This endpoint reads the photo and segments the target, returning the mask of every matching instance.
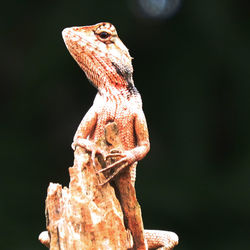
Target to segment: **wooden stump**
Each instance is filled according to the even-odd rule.
[[[134,244],[130,231],[124,223],[128,218],[133,217],[132,221],[142,221],[140,209],[136,196],[133,185],[126,182],[126,171],[114,181],[111,186],[109,182],[104,185],[99,185],[107,180],[103,174],[97,174],[97,171],[109,164],[116,159],[109,159],[106,163],[100,154],[92,160],[91,153],[80,147],[77,147],[74,153],[74,166],[69,168],[70,179],[69,188],[60,186],[62,185],[50,183],[48,188],[45,208],[47,231],[42,232],[39,236],[40,242],[52,250],[79,250],[106,249],[115,250],[132,249]],[[105,138],[100,138],[97,144],[105,153],[110,152],[111,149],[122,150],[122,146],[119,140],[117,127],[115,123],[109,123],[105,129]],[[178,236],[171,232],[165,231],[159,232],[146,230],[144,235],[147,239],[148,245],[153,245],[150,241],[157,241],[159,236],[164,239],[165,248],[160,248],[169,250],[178,244]],[[121,194],[130,201],[124,205],[124,201],[121,200]],[[132,228],[136,228],[139,226],[131,224]]]
[[[104,181],[105,177],[101,174],[97,175],[96,171],[101,170],[102,166],[96,158],[94,164],[91,158],[91,152],[86,152],[82,147],[77,147],[74,153],[74,166],[69,168],[70,180],[69,188],[56,184],[50,183],[47,194],[46,203],[46,214],[47,232],[40,233],[39,240],[52,250],[63,249],[71,250],[76,249],[127,249],[132,247],[132,239],[130,233],[125,229],[122,209],[112,186],[108,183],[102,186],[98,184]],[[103,143],[102,147],[105,148],[106,142],[100,139],[99,146]],[[109,136],[113,136],[108,132]]]

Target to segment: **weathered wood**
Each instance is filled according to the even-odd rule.
[[[105,177],[101,174],[97,175],[96,171],[100,170],[102,167],[97,158],[94,165],[91,159],[91,153],[85,151],[83,148],[77,147],[74,154],[74,166],[69,168],[70,180],[69,188],[56,184],[50,183],[47,194],[46,205],[46,209],[47,227],[48,233],[44,232],[38,237],[42,243],[50,247],[51,250],[64,249],[70,250],[77,249],[126,249],[131,247],[131,237],[124,225],[123,213],[119,202],[117,198],[113,187],[108,183],[102,186],[98,184],[104,181]],[[103,144],[102,147],[105,148],[106,143],[101,139],[99,145]]]
[[[50,183],[47,193],[46,204],[46,217],[47,231],[42,232],[39,237],[40,242],[52,250],[70,250],[115,249],[130,249],[134,246],[133,237],[135,241],[139,237],[145,237],[148,246],[155,245],[155,242],[159,242],[159,247],[164,244],[165,248],[158,248],[169,250],[178,244],[178,237],[175,233],[166,231],[143,230],[142,220],[140,207],[136,197],[135,189],[131,179],[129,167],[125,168],[111,183],[101,185],[115,170],[111,169],[105,173],[106,177],[101,173],[96,172],[118,159],[109,158],[104,160],[102,156],[98,155],[93,159],[91,153],[80,147],[77,147],[74,153],[74,166],[69,168],[70,179],[69,188],[60,186],[62,185]],[[109,123],[105,128],[105,138],[100,138],[96,145],[105,153],[114,152],[114,150],[118,152],[123,150],[118,134],[119,132],[115,123]],[[132,238],[131,231],[135,232]]]

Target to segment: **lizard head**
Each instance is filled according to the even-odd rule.
[[[132,63],[132,59],[126,47],[118,37],[115,27],[109,23],[105,22],[90,26],[86,26],[66,28],[63,30],[62,35],[65,43],[70,53],[85,73],[87,77],[98,89],[103,86],[104,82],[107,86],[107,83],[119,85],[133,85],[132,75],[133,71]]]

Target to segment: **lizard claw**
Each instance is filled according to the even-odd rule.
[[[102,169],[96,172],[100,173],[103,172],[104,172],[121,164],[126,162],[126,160],[127,159],[123,158],[122,159],[115,162],[107,167]]]
[[[94,168],[96,166],[95,161],[95,159],[96,155],[100,155],[102,156],[104,161],[106,161],[106,156],[104,151],[97,147],[96,147],[92,150],[91,151],[91,159],[93,163]]]
[[[136,161],[136,159],[134,155],[131,151],[120,152],[116,150],[117,151],[113,150],[107,155],[106,156],[106,160],[107,158],[116,157],[122,157],[121,159],[113,163],[105,168],[101,169],[102,170],[97,171],[97,175],[98,174],[102,173],[112,168],[116,168],[112,174],[108,177],[107,178],[104,182],[100,183],[99,184],[99,185],[103,185],[107,183],[112,179],[122,170]]]
[[[106,158],[105,153],[105,152],[94,144],[94,143],[86,139],[82,139],[78,138],[73,142],[71,146],[74,151],[78,145],[79,146],[91,152],[91,159],[93,163],[94,167],[95,165],[95,156],[98,154],[102,155],[105,161]]]
[[[106,155],[106,159],[114,157],[124,157],[125,156],[123,152],[118,149],[114,149],[110,150],[110,152]]]
[[[104,182],[100,182],[99,185],[102,186],[106,184],[107,183],[112,179],[123,169],[129,165],[130,164],[126,163],[124,164],[115,170],[115,172],[114,172],[107,178],[106,178]],[[97,172],[98,173],[102,172],[101,171],[101,170]],[[103,169],[103,170],[107,170],[105,169],[107,168]]]
[[[92,151],[93,149],[93,143],[86,139],[82,139],[78,138],[79,139],[74,140],[72,144],[71,145],[72,149],[75,150],[77,146],[79,146],[86,149],[88,151]]]
[[[123,154],[119,152],[117,153],[110,153],[106,155],[106,159],[114,157],[124,157],[124,154]]]
[[[108,166],[107,167],[102,169],[98,171],[98,173],[105,172],[105,171],[118,166],[122,164],[126,166],[130,165],[136,161],[134,154],[129,151],[126,151],[122,153],[113,153],[106,155],[106,159],[110,157],[122,157],[121,159]]]
[[[94,168],[96,166],[95,162],[96,150],[94,150],[96,149],[92,150],[91,154],[91,158]]]

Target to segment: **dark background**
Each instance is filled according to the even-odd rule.
[[[49,182],[57,182],[67,186],[69,180],[67,168],[73,164],[73,152],[70,147],[74,133],[83,116],[92,104],[96,91],[88,82],[84,74],[70,56],[62,40],[61,33],[63,28],[78,25],[94,24],[101,21],[109,21],[115,25],[121,38],[129,49],[133,59],[135,83],[141,94],[148,123],[151,142],[151,150],[147,157],[139,163],[137,175],[137,194],[142,208],[145,228],[171,230],[179,234],[180,244],[176,249],[185,250],[216,249],[249,249],[250,243],[249,231],[250,215],[250,118],[249,84],[250,74],[250,0],[235,0],[185,1],[167,0],[165,9],[155,5],[150,16],[150,3],[146,6],[144,12],[138,1],[104,1],[98,0],[84,1],[52,0],[54,1],[7,1],[1,9],[1,58],[0,62],[1,84],[1,204],[0,208],[1,220],[1,249],[45,249],[37,240],[39,233],[45,229],[44,202]],[[164,0],[155,2],[163,5]]]

